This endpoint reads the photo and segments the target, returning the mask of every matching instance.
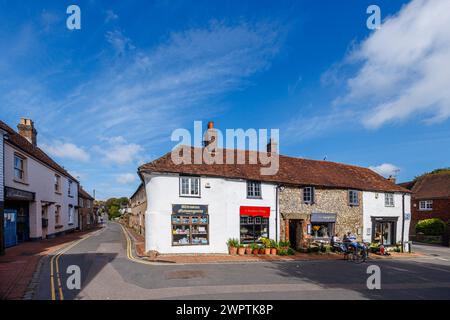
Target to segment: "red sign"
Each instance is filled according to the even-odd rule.
[[[240,209],[240,215],[245,216],[256,216],[269,217],[270,215],[270,207],[263,207],[245,206],[241,206]]]

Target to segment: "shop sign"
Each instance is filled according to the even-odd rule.
[[[332,213],[312,213],[311,216],[311,222],[319,222],[332,223],[336,221],[336,214]]]
[[[245,216],[256,216],[269,217],[270,215],[270,207],[266,207],[246,206],[241,206],[240,209],[240,215]]]
[[[172,213],[175,215],[204,215],[208,214],[208,205],[203,205],[183,204],[173,204],[172,207]]]
[[[31,192],[21,190],[13,188],[5,187],[5,199],[10,200],[17,200],[30,201],[34,201],[35,197],[35,194]]]

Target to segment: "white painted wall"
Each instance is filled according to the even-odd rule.
[[[161,253],[228,253],[226,242],[229,238],[240,238],[240,206],[259,206],[271,208],[269,223],[269,238],[275,238],[276,196],[276,185],[261,183],[262,199],[247,199],[246,180],[232,180],[220,178],[201,177],[201,198],[179,197],[179,176],[164,174],[144,174],[147,198],[147,209],[145,219],[145,231],[146,251],[155,250]],[[208,205],[209,220],[209,245],[177,246],[172,246],[171,222],[172,204],[187,204]],[[210,188],[205,188],[206,184],[210,184]],[[280,224],[278,220],[278,229]]]
[[[4,163],[4,130],[3,132],[0,128],[0,202],[3,202],[4,200],[4,167],[3,169]]]
[[[368,234],[367,230],[370,228],[370,232],[372,232],[372,222],[371,217],[398,217],[396,235],[396,242],[401,242],[403,216],[402,209],[402,193],[394,193],[394,207],[385,207],[385,193],[379,192],[371,192],[363,191],[363,223],[364,227],[363,236],[364,241],[370,242],[372,238],[372,233]],[[411,198],[409,194],[405,194],[405,213],[411,215]],[[404,241],[409,241],[409,229],[410,219],[405,221],[404,232]]]
[[[78,203],[78,184],[74,181],[72,185],[72,193],[73,197],[68,197],[68,185],[69,178],[64,176],[60,173],[55,171],[9,143],[5,143],[5,186],[35,193],[35,202],[31,203],[29,215],[30,221],[30,238],[38,238],[42,237],[42,206],[41,201],[55,202],[55,204],[48,207],[48,223],[47,234],[50,235],[59,232],[76,228],[78,225],[78,213],[75,207]],[[16,152],[26,157],[26,169],[27,175],[26,184],[15,181],[14,176],[14,155]],[[56,204],[61,205],[60,214],[60,223],[64,227],[55,231],[55,216]],[[54,192],[54,175],[58,173],[61,177],[61,194]],[[74,221],[73,225],[69,225],[69,204],[74,205]]]

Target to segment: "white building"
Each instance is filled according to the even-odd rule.
[[[391,192],[384,192],[386,193],[364,191],[362,204],[363,206],[363,220],[364,232],[363,237],[364,241],[369,242],[377,241],[385,245],[394,245],[398,243],[409,241],[409,226],[411,218],[411,197],[409,193]]]
[[[5,211],[12,210],[16,215],[17,241],[19,242],[36,239],[50,238],[78,228],[78,216],[77,212],[78,198],[78,181],[41,150],[37,145],[37,133],[33,123],[30,119],[21,119],[18,133],[4,123],[0,121],[0,128],[7,132],[4,143],[4,170],[5,192]]]
[[[4,139],[4,134],[6,134],[6,132],[0,128],[0,223],[0,253],[1,255],[4,251],[4,197],[4,145],[3,143]]]

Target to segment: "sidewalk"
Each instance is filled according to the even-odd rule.
[[[94,228],[90,230],[81,232],[75,232],[62,236],[53,239],[49,239],[32,242],[26,242],[10,248],[6,249],[5,255],[0,256],[0,300],[6,299],[11,300],[17,300],[23,298],[27,290],[29,284],[38,265],[41,258],[55,252],[69,243],[79,239],[91,232],[98,230],[100,228]]]

